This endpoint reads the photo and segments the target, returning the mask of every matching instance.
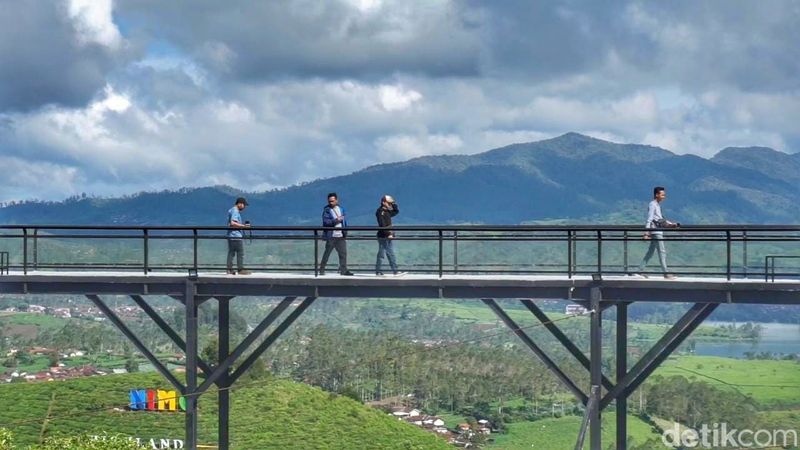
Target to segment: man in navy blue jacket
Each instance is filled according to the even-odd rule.
[[[331,253],[335,249],[339,259],[339,274],[347,276],[355,275],[347,269],[346,229],[347,223],[344,208],[338,204],[338,196],[335,192],[328,194],[328,203],[324,208],[322,214],[322,223],[323,227],[338,228],[333,230],[324,230],[323,237],[326,243],[325,249],[320,263],[319,272],[320,275],[325,275],[325,268]]]

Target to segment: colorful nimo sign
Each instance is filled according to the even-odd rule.
[[[186,401],[183,396],[179,396],[177,392],[173,390],[168,391],[164,390],[140,389],[132,389],[129,393],[129,409],[140,411],[173,411],[186,411]]]

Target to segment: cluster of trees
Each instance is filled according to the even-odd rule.
[[[307,336],[293,335],[286,340],[293,348],[283,345],[269,355],[270,371],[279,376],[285,376],[321,387],[331,392],[358,393],[357,397],[381,400],[388,394],[413,394],[414,402],[431,413],[448,412],[464,412],[482,417],[491,416],[488,406],[484,408],[477,405],[488,405],[489,401],[519,398],[548,403],[564,392],[563,388],[544,366],[525,350],[512,346],[500,347],[487,343],[450,342],[416,343],[380,332],[334,329],[322,324],[312,329]],[[580,373],[582,367],[571,367],[571,372]]]
[[[647,414],[675,421],[693,428],[703,425],[726,422],[732,426],[741,429],[752,426],[756,417],[757,406],[752,399],[733,389],[722,390],[706,382],[690,380],[682,376],[671,376],[666,378],[657,375],[645,386],[647,401],[645,410]]]

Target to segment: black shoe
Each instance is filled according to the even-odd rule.
[[[379,271],[374,274],[377,276],[382,276],[386,275],[382,272]]]
[[[320,269],[318,272],[319,277],[320,276],[324,276],[325,275],[325,271],[324,269]]]
[[[348,270],[345,271],[340,273],[340,275],[345,276],[354,276],[354,273]]]

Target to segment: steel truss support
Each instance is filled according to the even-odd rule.
[[[714,303],[704,304],[698,304],[693,305],[659,341],[644,355],[640,359],[617,383],[615,387],[604,396],[600,405],[602,410],[613,401],[621,397],[627,397],[641,385],[645,380],[719,305]]]
[[[233,364],[260,336],[292,303],[297,297],[286,297],[275,307],[270,312],[262,322],[258,324],[250,334],[229,354],[222,360],[220,360],[218,365],[199,387],[199,392],[205,392],[210,386],[218,381],[225,373],[229,371]]]
[[[165,377],[175,389],[184,394],[186,389],[185,385],[178,380],[167,368],[147,347],[122,321],[112,309],[97,295],[87,295],[86,297],[105,315],[114,326],[122,332],[125,336],[136,348],[141,353],[142,353],[161,375]]]
[[[136,295],[130,295],[131,298],[153,321],[175,344],[181,351],[186,352],[186,342],[178,334],[145,300],[142,296]],[[209,374],[211,369],[206,362],[198,358],[198,366],[205,374]],[[180,303],[183,303],[182,298]]]
[[[218,449],[227,450],[229,446],[230,388],[296,320],[317,298],[308,296],[270,333],[233,372],[233,366],[237,359],[242,356],[281,315],[295,301],[296,297],[286,297],[268,313],[267,317],[231,351],[230,346],[230,300],[234,297],[217,297],[219,308],[218,322],[219,332],[218,365],[213,367],[198,357],[198,306],[210,297],[197,296],[194,280],[186,280],[184,296],[172,296],[185,306],[185,340],[140,296],[132,294],[131,298],[147,315],[186,355],[186,383],[181,383],[153,353],[102,299],[97,295],[86,296],[110,321],[186,399],[185,430],[185,445],[187,449],[196,449],[198,432],[198,398],[213,385],[218,386],[219,417]],[[198,383],[198,370],[202,371],[206,378],[202,383]]]
[[[561,330],[556,324],[552,322],[546,314],[530,300],[524,299],[520,301],[551,333],[562,345],[570,353],[589,371],[590,369],[590,361],[586,356]],[[604,374],[602,377],[602,384],[608,390],[613,389],[614,385]]]
[[[528,346],[545,365],[576,397],[582,404],[586,405],[588,401],[588,397],[549,357],[508,315],[496,302],[494,299],[481,299],[504,323],[509,328]]]
[[[579,432],[575,448],[575,450],[583,450],[586,433],[589,426],[591,416],[594,414],[599,405],[598,405],[596,392],[598,388],[594,386],[591,390],[589,398]]]
[[[616,450],[627,449],[627,399],[657,368],[717,307],[717,303],[695,303],[629,371],[627,355],[628,302],[603,300],[600,286],[590,288],[590,299],[584,303],[590,308],[590,349],[588,358],[574,343],[533,301],[526,299],[519,300],[580,364],[588,369],[590,377],[589,395],[585,394],[563,371],[493,299],[481,299],[539,358],[545,365],[586,407],[584,420],[575,449],[581,448],[588,431],[591,450],[601,449],[601,413],[612,401],[616,401]],[[611,382],[602,372],[602,313],[612,306],[616,306],[616,383]],[[603,396],[603,387],[607,392]]]

